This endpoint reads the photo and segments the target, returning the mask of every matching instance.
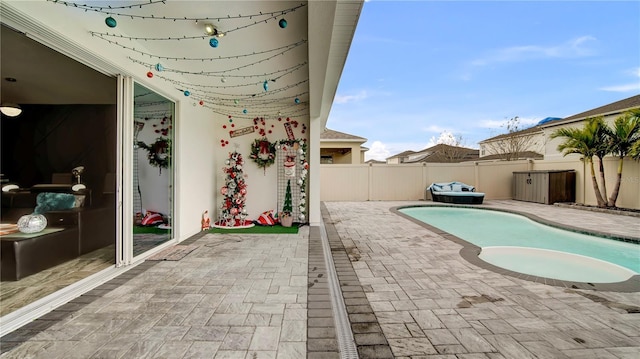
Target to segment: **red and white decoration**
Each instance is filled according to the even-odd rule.
[[[226,167],[222,168],[226,175],[225,180],[225,185],[221,188],[220,192],[223,196],[223,200],[220,207],[218,221],[214,223],[213,227],[220,228],[246,228],[254,226],[253,222],[245,219],[248,215],[245,206],[245,202],[247,190],[243,172],[243,168],[244,162],[241,154],[236,151],[229,154],[229,159],[225,160]]]
[[[153,226],[158,225],[164,223],[163,217],[161,213],[150,211],[146,211],[146,214],[142,220],[141,223],[142,226]]]
[[[270,211],[266,211],[259,216],[257,220],[256,220],[258,224],[265,226],[272,226],[278,223],[278,221],[275,217],[274,219],[273,210],[268,210]]]

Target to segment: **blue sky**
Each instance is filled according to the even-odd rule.
[[[548,117],[565,117],[635,95],[640,94],[640,1],[386,1],[372,0],[365,2],[327,124],[328,128],[366,138],[366,159],[383,159],[406,150],[420,150],[433,145],[442,134],[449,134],[462,139],[462,145],[476,148],[479,141],[505,132],[504,122],[517,115],[525,127]]]

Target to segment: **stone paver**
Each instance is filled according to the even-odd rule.
[[[325,202],[323,215],[339,284],[360,358],[637,358],[640,352],[640,293],[584,290],[575,288],[548,285],[494,272],[466,261],[460,254],[462,246],[439,231],[430,230],[391,211],[394,206],[424,204],[424,202]],[[182,244],[196,244],[200,247],[180,261],[146,262],[0,339],[2,358],[306,358],[341,358],[319,227],[302,227],[299,235],[198,235]],[[514,201],[488,201],[482,206],[528,212],[547,220],[638,238],[640,218],[614,215]]]
[[[145,262],[117,278],[80,297],[33,322],[1,338],[3,358],[263,358],[299,358],[306,353],[308,248],[309,227],[302,227],[298,235],[231,235],[207,234],[191,242],[200,247],[179,261]]]
[[[636,313],[640,300],[640,293],[602,292],[552,286],[503,275],[471,264],[460,256],[461,245],[394,213],[390,209],[397,206],[426,204],[423,202],[327,202],[326,206],[329,217],[324,220],[335,228],[330,243],[340,242],[347,252],[358,281],[365,289],[366,299],[395,357],[490,358],[631,358],[640,355],[640,315]],[[488,201],[484,206],[522,211],[571,226],[578,225],[602,231],[612,228],[617,236],[639,237],[640,218],[614,215],[514,201]]]

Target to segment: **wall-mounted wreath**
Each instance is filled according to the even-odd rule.
[[[168,168],[171,158],[171,142],[169,138],[158,137],[155,142],[149,145],[143,142],[138,142],[139,147],[143,148],[148,152],[147,157],[150,165],[155,167],[164,168]]]
[[[276,147],[275,143],[268,142],[268,138],[265,137],[255,140],[251,146],[251,152],[250,157],[258,166],[264,170],[275,162],[276,152]]]

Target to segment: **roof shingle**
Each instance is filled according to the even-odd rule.
[[[363,143],[367,141],[367,139],[362,137],[357,136],[329,129],[325,129],[320,135],[320,139],[323,140],[347,140],[363,142]]]

